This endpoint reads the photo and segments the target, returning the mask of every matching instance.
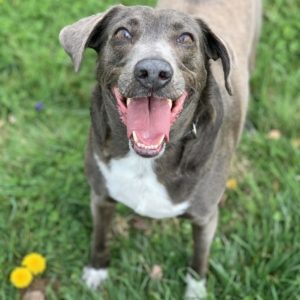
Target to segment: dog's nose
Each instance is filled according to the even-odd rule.
[[[158,90],[166,85],[171,80],[173,75],[173,71],[171,65],[167,61],[160,59],[143,59],[136,64],[134,71],[135,78],[146,88],[150,89],[154,91]]]

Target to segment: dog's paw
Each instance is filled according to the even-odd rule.
[[[107,269],[95,269],[91,267],[86,267],[83,269],[83,273],[82,278],[83,280],[90,289],[97,289],[101,284],[103,282],[108,278],[108,273]]]
[[[206,283],[205,279],[200,280],[196,280],[196,279],[191,276],[193,275],[187,274],[186,278],[186,282],[187,286],[186,287],[185,300],[203,300],[207,298]]]

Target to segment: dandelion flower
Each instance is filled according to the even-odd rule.
[[[296,138],[298,139],[294,139],[292,142],[292,145],[296,148],[300,148],[300,138]],[[0,122],[0,126],[1,128],[1,124]]]
[[[232,178],[228,180],[226,184],[227,189],[232,190],[238,189],[237,188],[237,180],[233,178]]]
[[[34,275],[40,274],[44,272],[46,268],[46,260],[41,254],[37,253],[31,253],[27,255],[23,258],[22,265],[25,267]]]
[[[11,272],[10,276],[10,280],[13,285],[18,288],[24,288],[28,287],[31,283],[33,279],[33,275],[32,274],[27,268],[23,267],[17,267]]]

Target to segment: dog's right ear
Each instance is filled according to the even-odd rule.
[[[199,24],[203,34],[204,38],[204,49],[206,54],[208,58],[214,60],[221,59],[224,75],[225,86],[227,91],[229,95],[232,95],[232,89],[229,78],[231,69],[231,58],[229,54],[229,49],[225,45],[223,41],[211,30],[205,22],[200,19],[197,19],[198,24]]]
[[[90,16],[82,19],[70,25],[64,27],[60,32],[59,36],[59,40],[64,49],[68,54],[71,58],[76,72],[79,70],[85,48],[89,47],[95,49],[98,47],[95,43],[95,35],[103,24],[105,22],[109,21],[116,13],[120,11],[123,7],[122,5],[118,5],[105,12]]]

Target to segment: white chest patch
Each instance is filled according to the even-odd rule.
[[[158,219],[163,218],[173,217],[184,213],[190,204],[186,202],[178,204],[173,204],[164,186],[158,181],[155,173],[153,170],[153,159],[143,158],[139,156],[132,151],[130,151],[123,159],[112,159],[108,165],[103,163],[95,153],[94,157],[98,166],[106,181],[106,185],[111,197],[131,208],[137,213],[141,215]]]

